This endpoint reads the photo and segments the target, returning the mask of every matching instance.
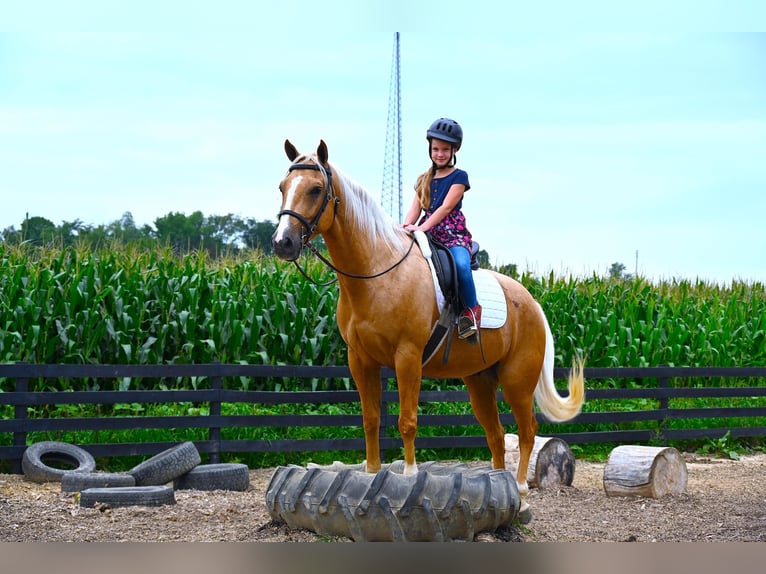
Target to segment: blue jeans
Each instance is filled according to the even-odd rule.
[[[475,286],[470,265],[470,254],[467,248],[457,245],[449,248],[456,265],[460,294],[464,304],[471,308],[477,305],[477,298]]]

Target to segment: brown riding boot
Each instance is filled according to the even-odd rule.
[[[458,336],[461,340],[477,334],[480,326],[482,308],[478,304],[471,308],[466,308],[459,318],[458,321]]]

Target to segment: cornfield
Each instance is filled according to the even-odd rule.
[[[334,319],[337,286],[319,287],[298,273],[293,266],[255,252],[235,257],[212,259],[204,253],[178,256],[169,249],[141,249],[119,244],[94,251],[81,247],[41,248],[0,244],[0,362],[125,364],[222,363],[346,365],[346,352]],[[758,366],[766,364],[766,290],[761,283],[734,282],[727,286],[679,279],[656,284],[640,279],[556,277],[552,274],[542,277],[523,275],[519,279],[544,307],[554,333],[558,366],[568,366],[576,353],[586,358],[589,367],[694,366]],[[332,274],[314,259],[302,262],[316,282],[327,282]],[[227,381],[244,388],[286,388],[290,381]],[[313,381],[312,388],[349,387],[349,381]],[[47,385],[67,391],[71,381],[47,381]],[[141,384],[136,381],[115,381],[115,389]],[[9,381],[0,381],[0,391],[8,390]]]
[[[700,366],[761,366],[766,364],[766,286],[760,283],[733,282],[726,287],[701,281],[675,280],[654,284],[640,278],[627,280],[593,276],[587,279],[557,278],[552,275],[544,279],[523,276],[522,281],[546,311],[557,346],[557,364],[565,366],[571,363],[572,352],[585,356],[590,367]]]
[[[0,362],[107,364],[241,363],[252,364],[343,364],[346,352],[334,321],[336,294],[332,287],[319,287],[294,272],[292,266],[253,252],[251,258],[210,259],[204,252],[180,257],[167,250],[145,251],[121,246],[92,253],[81,248],[49,249],[0,246]],[[310,265],[309,273],[321,273],[320,266]],[[250,381],[240,381],[246,388]]]

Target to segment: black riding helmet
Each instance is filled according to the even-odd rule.
[[[461,146],[463,137],[463,132],[461,126],[454,120],[447,118],[439,118],[433,122],[427,131],[427,139],[430,143],[431,138],[434,138],[451,143],[459,150]]]

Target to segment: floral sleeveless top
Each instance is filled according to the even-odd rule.
[[[458,245],[465,247],[470,253],[472,248],[472,236],[466,225],[466,220],[462,210],[462,198],[449,214],[438,224],[428,231],[435,239],[449,248]],[[431,187],[431,204],[429,209],[425,211],[419,222],[421,224],[437,209],[442,205],[452,185],[457,184],[465,185],[465,191],[469,191],[470,187],[467,173],[460,169],[456,169],[446,177],[433,179]]]

